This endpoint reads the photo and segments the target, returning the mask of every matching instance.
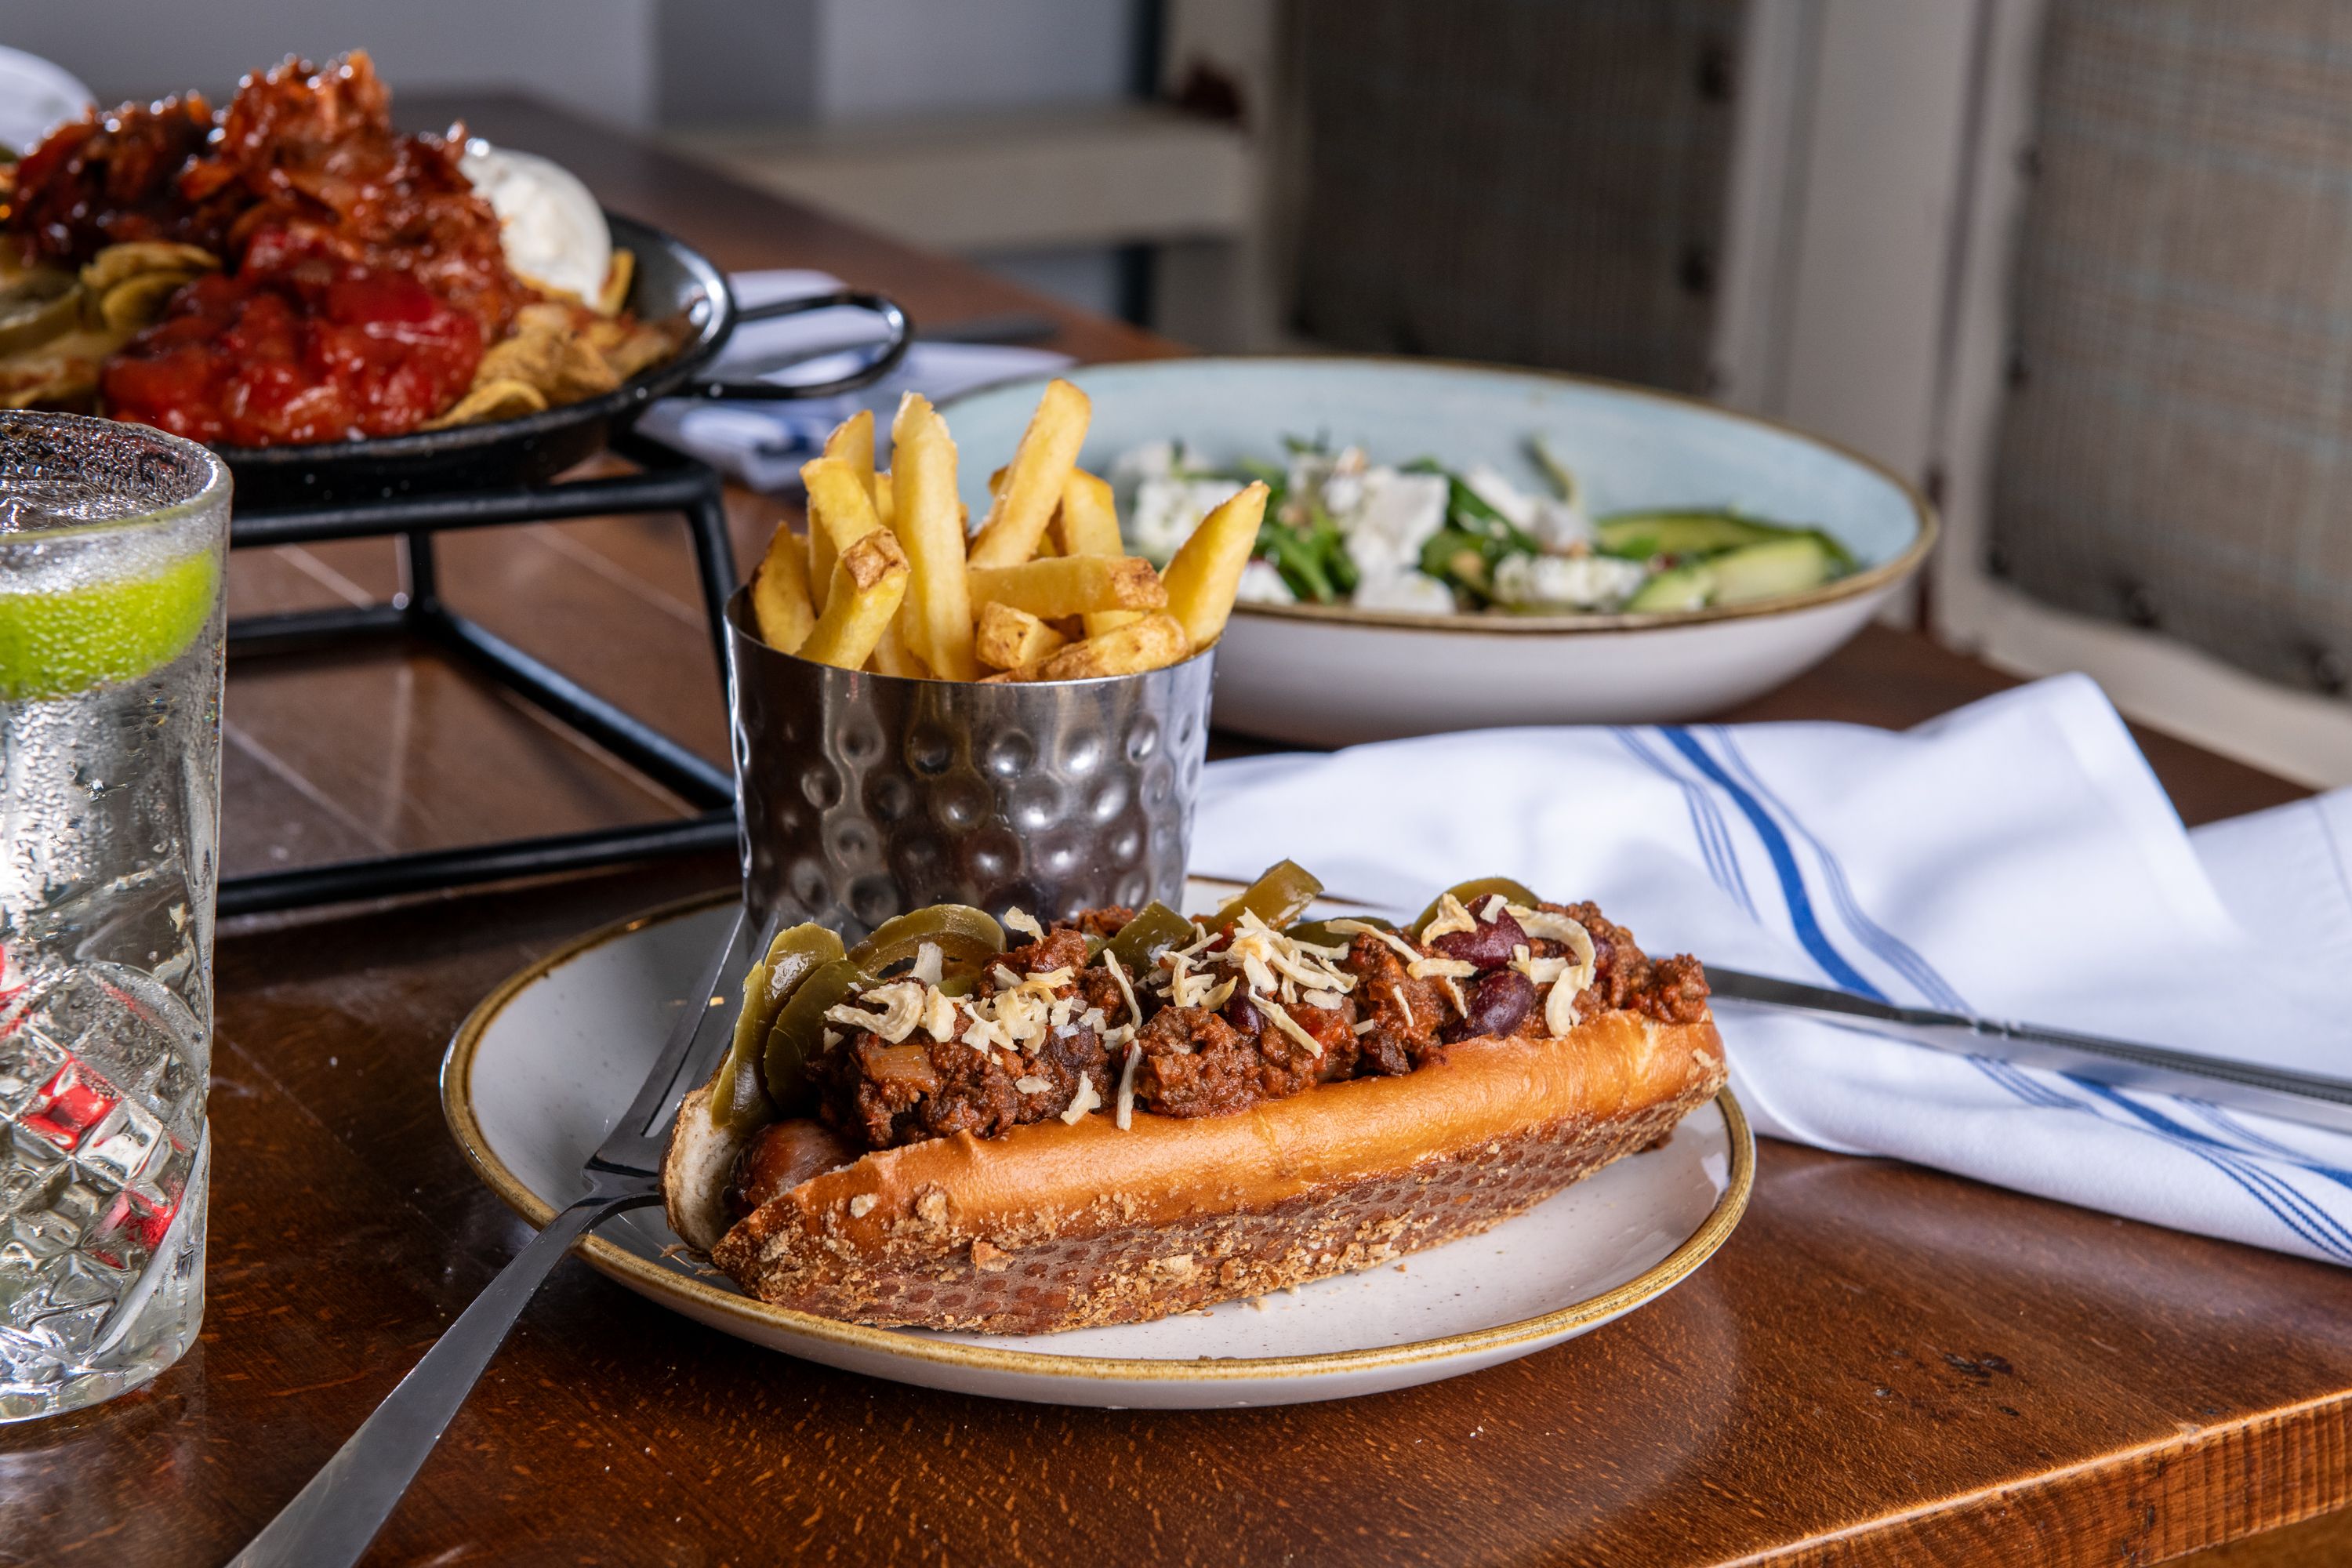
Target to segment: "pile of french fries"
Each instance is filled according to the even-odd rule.
[[[805,537],[780,526],[751,585],[751,602],[761,639],[776,649],[820,663],[893,676],[970,681],[1054,681],[1138,673],[1181,662],[1221,636],[1263,520],[1267,487],[1252,482],[1210,514],[1162,571],[1125,553],[1110,485],[1076,466],[1090,417],[1090,400],[1071,383],[1051,381],[1009,464],[991,477],[992,507],[974,532],[958,499],[957,451],[945,423],[924,397],[907,394],[892,422],[891,468],[876,470],[873,416],[862,411],[832,431],[820,457],[803,466],[809,525]]]

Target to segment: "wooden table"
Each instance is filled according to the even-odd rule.
[[[2146,1563],[2314,1517],[2352,1500],[2352,1278],[2319,1265],[2151,1228],[1909,1167],[1767,1142],[1749,1215],[1718,1257],[1660,1303],[1567,1345],[1465,1379],[1348,1403],[1231,1414],[1120,1414],[990,1403],[874,1382],[755,1350],[656,1309],[574,1264],[557,1274],[378,1544],[374,1563],[750,1564],[777,1561],[1522,1563]],[[0,1563],[211,1563],[226,1558],[302,1484],[525,1237],[521,1226],[466,1170],[441,1121],[434,1069],[457,1021],[504,974],[583,929],[729,877],[717,859],[352,911],[245,921],[221,933],[209,1314],[200,1345],[148,1390],[90,1413],[0,1432]],[[670,814],[677,804],[433,658],[385,651],[237,665],[226,705],[226,855],[231,870]],[[722,758],[722,716],[683,543],[658,521],[528,528],[448,539],[442,574],[463,608]],[[815,265],[897,295],[925,322],[1041,308],[1006,285],[727,184],[623,138],[515,103],[486,103],[476,128],[568,162],[611,203],[681,232],[730,265]],[[1815,672],[1734,717],[1827,717],[1905,726],[2008,684],[1918,638],[1874,628]],[[288,608],[391,591],[389,554],[348,544],[237,561],[236,609]],[[2147,736],[2156,769],[2192,822],[2292,799],[2293,787],[2179,742]],[[1063,346],[1089,358],[1165,352],[1145,334],[1063,311]],[[2324,1521],[2227,1560],[2338,1562],[2352,1538]],[[772,513],[745,497],[738,548],[755,550]]]

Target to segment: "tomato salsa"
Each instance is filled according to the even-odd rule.
[[[308,259],[281,273],[205,276],[181,291],[164,317],[107,363],[102,377],[103,395],[118,417],[138,420],[196,441],[240,446],[320,442],[397,434],[415,429],[460,395],[471,382],[484,350],[479,322],[404,274],[357,264]]]

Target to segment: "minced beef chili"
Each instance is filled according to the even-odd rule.
[[[807,1064],[824,1124],[853,1143],[877,1150],[962,1131],[986,1138],[1018,1125],[1064,1116],[1081,1097],[1087,1111],[1110,1110],[1131,1050],[1135,1108],[1176,1118],[1229,1114],[1338,1079],[1406,1073],[1444,1057],[1448,1046],[1489,1022],[1522,1037],[1545,1034],[1543,990],[1509,967],[1514,946],[1538,957],[1570,957],[1564,943],[1528,937],[1508,916],[1415,951],[1475,964],[1476,972],[1452,984],[1415,977],[1390,942],[1360,932],[1333,964],[1354,981],[1335,1009],[1292,1002],[1288,1016],[1320,1049],[1311,1048],[1269,1016],[1281,1004],[1238,984],[1218,1010],[1169,1003],[1165,970],[1129,978],[1146,1016],[1139,1028],[1118,979],[1087,956],[1088,938],[1111,936],[1132,916],[1128,910],[1092,910],[1003,954],[979,981],[973,998],[994,999],[1011,979],[1070,971],[1050,992],[1066,1018],[1021,1049],[936,1039],[919,1028],[896,1045],[866,1029],[844,1029]],[[1580,1018],[1622,1008],[1670,1025],[1704,1019],[1708,991],[1698,962],[1686,956],[1652,961],[1627,932],[1588,902],[1538,907],[1579,921],[1594,943],[1594,978],[1576,1001]],[[1232,938],[1226,931],[1202,956],[1202,965]]]

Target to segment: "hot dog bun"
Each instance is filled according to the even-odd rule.
[[[1493,1226],[1616,1159],[1657,1143],[1726,1081],[1721,1040],[1711,1020],[1673,1026],[1621,1010],[1594,1016],[1559,1038],[1475,1038],[1408,1074],[1337,1081],[1230,1115],[1180,1119],[1138,1113],[1124,1131],[1107,1115],[1031,1123],[983,1141],[961,1133],[870,1153],[777,1195],[709,1242],[724,1217],[717,1196],[734,1144],[690,1099],[665,1176],[674,1227],[752,1294],[775,1305],[872,1324],[1028,1333],[1145,1320],[1361,1268]]]

